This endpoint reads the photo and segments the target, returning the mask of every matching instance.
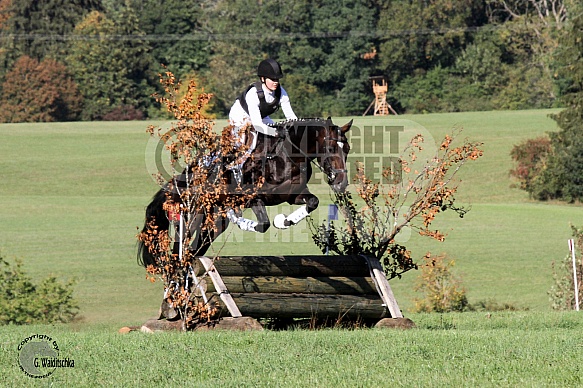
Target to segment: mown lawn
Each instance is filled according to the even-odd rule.
[[[59,326],[4,327],[0,339],[0,385],[5,386],[121,386],[167,386],[179,384],[200,387],[212,386],[239,387],[370,387],[393,386],[436,387],[450,386],[469,387],[516,387],[547,386],[576,387],[582,384],[581,366],[583,341],[583,322],[578,313],[532,313],[517,312],[513,313],[411,314],[418,327],[407,331],[389,329],[264,331],[260,332],[210,332],[146,334],[135,332],[123,335],[117,333],[112,325],[92,325],[75,328]],[[35,380],[26,376],[18,367],[18,344],[32,333],[49,334],[59,347],[59,356],[75,360],[74,368],[57,368],[48,378]]]

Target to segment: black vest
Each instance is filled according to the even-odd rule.
[[[257,92],[259,99],[260,103],[259,110],[260,108],[261,117],[264,118],[277,111],[280,105],[281,91],[281,87],[279,84],[275,92],[275,100],[270,104],[266,102],[264,92],[262,88],[262,84],[259,80],[247,87],[243,93],[238,97],[239,102],[247,114],[249,113],[248,105],[245,98],[246,94],[253,88],[255,88]]]

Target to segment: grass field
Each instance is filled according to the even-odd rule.
[[[490,317],[479,313],[411,315],[419,327],[408,331],[380,329],[354,330],[291,331],[174,333],[147,335],[138,333],[116,334],[115,328],[107,325],[78,330],[63,326],[35,326],[32,333],[48,334],[59,343],[60,356],[74,360],[75,368],[57,369],[49,378],[33,380],[18,369],[18,343],[32,334],[29,327],[3,327],[0,344],[0,386],[52,385],[66,387],[150,387],[182,384],[198,387],[376,387],[395,386],[418,387],[577,387],[583,383],[581,375],[581,353],[583,345],[583,324],[578,313],[516,313],[494,313]]]
[[[345,367],[345,374],[322,376],[327,382],[362,381],[364,386],[374,386],[385,381],[387,369],[393,381],[414,386],[469,385],[477,381],[484,385],[575,386],[577,381],[568,379],[580,373],[582,343],[580,315],[551,313],[546,292],[552,284],[551,261],[562,259],[568,252],[569,224],[583,225],[583,208],[578,205],[532,202],[526,193],[512,186],[508,173],[512,165],[509,153],[513,145],[557,128],[548,111],[491,112],[355,118],[355,127],[392,125],[395,120],[412,120],[438,140],[455,126],[464,127],[463,137],[484,143],[484,157],[462,169],[459,202],[472,208],[463,220],[446,215],[437,223],[449,236],[443,244],[412,236],[406,244],[416,258],[429,251],[446,254],[456,260],[455,272],[462,275],[471,302],[490,299],[530,310],[502,316],[496,322],[479,314],[434,316],[410,315],[414,294],[411,288],[418,274],[413,271],[391,285],[406,316],[411,316],[423,330],[407,332],[365,331],[345,332],[336,339],[334,332],[309,333],[260,333],[243,336],[228,334],[141,336],[118,336],[113,329],[128,325],[139,325],[156,314],[161,296],[161,284],[147,282],[144,270],[137,266],[135,256],[135,229],[143,223],[144,209],[157,188],[145,167],[148,136],[145,131],[147,122],[35,124],[0,125],[0,174],[0,249],[5,259],[22,259],[25,270],[37,280],[52,273],[62,279],[77,278],[75,295],[81,304],[80,321],[66,326],[3,328],[0,337],[4,357],[15,353],[11,348],[31,332],[44,331],[60,339],[84,367],[60,373],[62,385],[96,385],[103,380],[119,385],[152,385],[156,382],[183,381],[184,375],[172,376],[174,362],[196,364],[198,356],[206,370],[189,369],[207,383],[230,380],[232,386],[267,386],[278,379],[303,385],[324,386],[317,373],[319,365],[332,370]],[[214,246],[225,254],[290,254],[319,253],[303,225],[289,231],[270,230],[266,235],[244,234],[233,229]],[[22,373],[9,366],[11,359],[0,359],[0,385]],[[321,210],[314,216],[324,219],[329,198],[326,186],[317,186],[312,189],[321,196]],[[407,384],[403,376],[414,376],[421,368],[428,373],[424,379]],[[208,342],[226,354],[197,352],[199,347]],[[117,380],[119,371],[135,375],[134,380]],[[146,358],[159,351],[160,356],[153,367]],[[410,362],[395,362],[412,350]],[[280,355],[270,348],[272,341],[274,350],[294,345]],[[349,354],[360,361],[347,366]],[[335,118],[336,124],[344,124],[349,118]],[[322,349],[311,346],[312,342],[326,344]],[[254,385],[253,376],[265,376]],[[183,355],[168,353],[173,348]],[[223,364],[236,363],[230,370]],[[264,352],[265,358],[254,358]]]

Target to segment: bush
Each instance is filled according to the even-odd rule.
[[[424,293],[424,299],[415,299],[415,312],[461,312],[470,309],[465,289],[462,285],[462,281],[460,277],[455,276],[451,273],[451,269],[455,264],[454,260],[446,261],[446,255],[434,257],[428,254],[424,258],[424,262],[414,290]]]
[[[39,285],[35,285],[22,269],[22,264],[19,260],[12,266],[0,256],[0,324],[30,324],[41,323],[70,322],[77,316],[78,304],[72,297],[74,281],[70,281],[65,284],[60,283],[55,277],[51,276],[44,279]]]
[[[114,108],[100,118],[104,121],[121,121],[144,120],[146,115],[141,111],[133,106],[123,105]]]
[[[398,234],[407,229],[438,241],[445,241],[445,235],[432,227],[432,223],[439,214],[449,210],[455,212],[461,219],[469,210],[456,205],[455,198],[458,183],[455,179],[456,174],[466,162],[477,159],[482,156],[481,143],[471,143],[467,139],[460,145],[455,140],[462,130],[458,129],[445,136],[438,150],[431,155],[423,155],[425,138],[420,134],[414,135],[406,144],[395,164],[388,163],[382,167],[382,177],[380,181],[374,181],[368,176],[363,163],[357,162],[353,187],[359,197],[354,198],[349,190],[333,193],[333,201],[338,207],[342,218],[328,225],[314,221],[309,224],[313,240],[322,251],[343,255],[364,255],[377,258],[389,279],[400,276],[404,273],[417,267],[407,247],[399,244],[395,240]]]
[[[547,156],[551,150],[551,146],[550,139],[546,136],[533,139],[529,139],[522,143],[513,147],[510,154],[512,159],[518,164],[515,169],[510,170],[510,175],[516,178],[519,182],[520,188],[532,195],[535,190],[539,191],[537,179],[545,164]]]
[[[556,264],[554,260],[551,265],[553,273],[553,278],[554,284],[548,292],[551,307],[555,310],[573,310],[575,307],[575,296],[574,287],[573,264],[571,255],[568,255]],[[580,304],[583,304],[583,264],[579,258],[576,263],[579,298]],[[581,229],[571,226],[575,243],[575,248],[581,253],[583,249],[583,229]]]

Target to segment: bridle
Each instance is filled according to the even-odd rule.
[[[323,153],[325,156],[321,157],[320,163],[318,165],[322,171],[328,178],[330,182],[334,182],[338,175],[342,173],[347,173],[346,162],[344,156],[344,143],[342,140],[341,132],[340,128],[336,126],[335,129],[337,133],[337,138],[334,139],[329,137],[327,134],[324,140],[325,144],[324,147],[325,149]],[[329,160],[334,157],[339,157],[342,161],[344,168],[340,169],[334,168]],[[334,154],[330,151],[335,147],[330,143],[335,142],[335,146],[339,150],[339,154]],[[323,172],[327,166],[328,173]],[[324,167],[320,167],[321,164]]]
[[[336,142],[336,147],[343,153],[344,142],[341,140],[341,130],[338,126],[334,126],[337,133],[337,139],[332,139],[326,133],[324,148],[326,149],[322,152],[320,148],[317,153],[317,155],[323,154],[326,156],[321,156],[319,164],[313,161],[318,157],[311,157],[307,154],[299,147],[291,141],[291,140],[287,134],[284,140],[290,143],[295,150],[313,164],[327,177],[329,182],[334,182],[339,173],[347,173],[345,161],[342,154],[340,156],[328,151],[333,147],[328,144],[331,142]],[[331,163],[327,160],[339,156],[344,164],[344,169],[339,169],[333,168]],[[292,158],[288,155],[286,156],[295,164]],[[324,128],[329,129],[325,126],[319,129],[318,132]]]

